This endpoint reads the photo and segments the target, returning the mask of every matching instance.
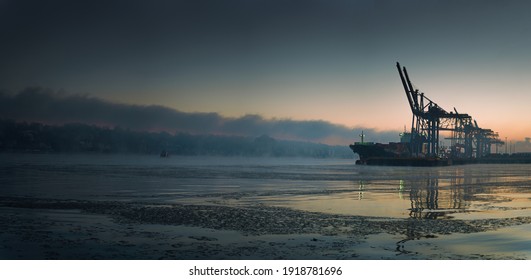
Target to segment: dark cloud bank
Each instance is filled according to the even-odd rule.
[[[138,131],[165,131],[171,133],[179,133],[245,136],[256,137],[262,135],[268,135],[277,139],[317,142],[331,144],[348,144],[357,139],[360,132],[364,130],[368,140],[382,142],[397,141],[398,131],[391,131],[379,132],[372,129],[362,128],[350,128],[320,120],[301,121],[286,119],[266,119],[258,115],[247,115],[237,118],[228,118],[216,113],[188,113],[157,105],[144,106],[115,103],[85,95],[72,95],[41,88],[28,88],[15,95],[0,93],[0,118],[59,125],[69,123],[81,123],[107,127],[120,127]]]

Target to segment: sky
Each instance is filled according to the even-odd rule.
[[[0,116],[26,120],[56,122],[81,121],[98,124],[120,124],[146,130],[163,129],[207,133],[237,133],[224,125],[236,121],[247,122],[249,135],[270,133],[278,137],[343,144],[358,138],[361,129],[370,131],[367,140],[386,140],[411,124],[411,113],[395,65],[397,61],[406,67],[414,85],[446,110],[471,114],[481,127],[500,133],[500,137],[518,140],[531,135],[531,93],[531,22],[529,1],[345,0],[245,0],[135,1],[104,0],[78,1],[0,0],[0,99],[12,109],[0,111]],[[201,116],[216,116],[210,130],[192,128],[201,122]],[[320,129],[318,139],[285,132],[299,129],[310,131]],[[139,110],[153,123],[137,125],[138,116],[122,113]],[[123,108],[116,113],[94,116],[93,110],[101,110],[100,105],[106,108]],[[282,132],[270,129],[289,122],[296,128]],[[56,106],[71,106],[70,100],[78,100],[77,112]],[[175,116],[186,116],[189,121],[186,126]],[[42,100],[47,100],[55,106],[38,106]],[[165,112],[176,118],[160,121]],[[241,128],[237,134],[247,134]]]

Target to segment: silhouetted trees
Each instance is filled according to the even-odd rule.
[[[308,142],[278,140],[265,135],[255,137],[224,136],[216,135],[195,135],[184,133],[179,133],[172,135],[166,132],[155,133],[151,132],[139,132],[117,127],[111,129],[83,124],[68,124],[60,126],[47,125],[36,123],[15,122],[10,120],[0,120],[0,151],[5,152],[75,153],[128,153],[159,154],[163,149],[174,155],[207,155],[230,156],[260,156],[283,157],[330,157],[349,158],[354,156],[347,146],[333,146]]]

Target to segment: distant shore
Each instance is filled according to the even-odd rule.
[[[328,145],[320,143],[276,139],[267,135],[246,136],[228,135],[179,133],[171,134],[164,132],[141,132],[118,127],[108,128],[78,123],[74,123],[57,126],[35,123],[18,122],[0,119],[0,152],[49,153],[131,154],[143,154],[160,155],[162,151],[166,151],[168,155],[198,156],[252,156],[293,157],[334,158],[350,158],[354,156],[346,145]]]

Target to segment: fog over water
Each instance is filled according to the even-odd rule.
[[[25,89],[13,95],[0,92],[0,119],[12,119],[18,121],[35,122],[59,125],[71,123],[80,123],[108,127],[119,127],[136,131],[153,131],[157,132],[205,134],[244,136],[256,137],[262,135],[267,135],[279,139],[319,142],[328,144],[345,145],[353,142],[353,138],[358,138],[357,134],[364,130],[370,140],[383,142],[398,141],[398,131],[381,131],[368,127],[349,127],[323,120],[304,120],[267,118],[256,114],[248,114],[238,117],[226,117],[216,112],[186,112],[159,105],[135,105],[113,102],[87,95],[71,94],[61,91],[57,92],[49,89],[35,87]]]

